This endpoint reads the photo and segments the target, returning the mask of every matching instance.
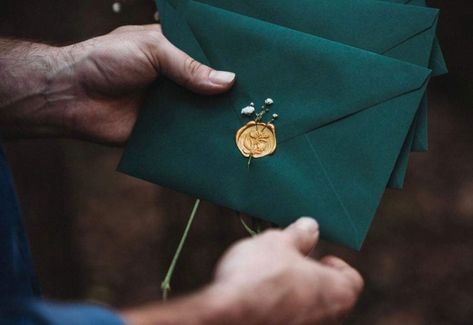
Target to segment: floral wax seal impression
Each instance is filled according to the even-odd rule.
[[[248,159],[248,166],[250,165],[252,158],[261,158],[273,154],[275,151],[277,146],[276,135],[276,129],[273,123],[278,117],[278,114],[273,114],[271,119],[267,123],[261,122],[264,115],[269,112],[269,107],[274,103],[271,98],[267,98],[261,108],[260,112],[256,114],[254,119],[246,124],[237,131],[235,138],[236,144],[242,155]],[[242,109],[241,114],[250,117],[254,114],[255,110],[254,103],[252,103]]]
[[[277,144],[276,139],[275,128],[274,124],[258,123],[254,121],[250,121],[236,132],[236,142],[239,149],[243,156],[246,157],[260,158],[272,154],[276,149]]]

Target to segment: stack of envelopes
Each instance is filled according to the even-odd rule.
[[[165,79],[158,80],[152,85],[119,167],[123,172],[283,226],[303,215],[313,216],[318,220],[323,238],[357,249],[361,246],[386,187],[402,188],[410,151],[427,151],[427,112],[426,87],[431,76],[446,73],[446,68],[435,33],[439,11],[425,7],[425,1],[324,0],[157,0],[163,31],[169,40],[197,60],[219,70],[234,71],[238,81],[229,93],[214,97],[199,96]],[[261,103],[267,98],[272,98],[271,113],[278,113],[278,119],[274,122],[277,146],[274,154],[252,160],[250,165],[235,144],[235,132],[249,121],[240,112],[250,102]]]

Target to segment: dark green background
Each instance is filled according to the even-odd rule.
[[[358,267],[366,278],[367,286],[361,301],[348,323],[357,324],[469,324],[473,316],[473,114],[473,2],[467,0],[429,1],[442,10],[439,29],[439,36],[451,74],[433,80],[430,89],[430,127],[431,151],[412,155],[405,190],[387,192],[364,247],[358,254],[323,243],[317,254],[334,253],[346,258]],[[7,152],[13,167],[33,248],[33,253],[46,296],[60,299],[95,299],[117,306],[126,306],[159,298],[159,285],[193,202],[191,198],[113,172],[122,151],[69,140],[53,141],[20,141],[7,145]],[[109,31],[122,24],[152,22],[153,1],[126,1],[121,15],[114,14],[111,9],[112,1],[95,0],[71,1],[47,0],[41,1],[3,0],[0,5],[0,35],[33,39],[62,44],[80,40]],[[177,271],[174,284],[175,293],[186,292],[208,281],[217,258],[233,240],[246,235],[231,212],[205,203],[197,218]]]

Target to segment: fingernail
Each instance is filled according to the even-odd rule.
[[[308,232],[313,234],[319,231],[319,226],[316,220],[310,217],[302,217],[296,221],[291,227],[293,227],[305,232]]]
[[[221,85],[226,85],[232,82],[235,78],[235,73],[225,71],[221,71],[213,70],[209,75],[210,82]]]

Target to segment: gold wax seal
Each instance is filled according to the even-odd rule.
[[[275,151],[277,145],[275,127],[272,123],[262,123],[253,121],[252,120],[238,130],[236,134],[236,144],[243,156],[254,158],[258,158],[270,155]]]

